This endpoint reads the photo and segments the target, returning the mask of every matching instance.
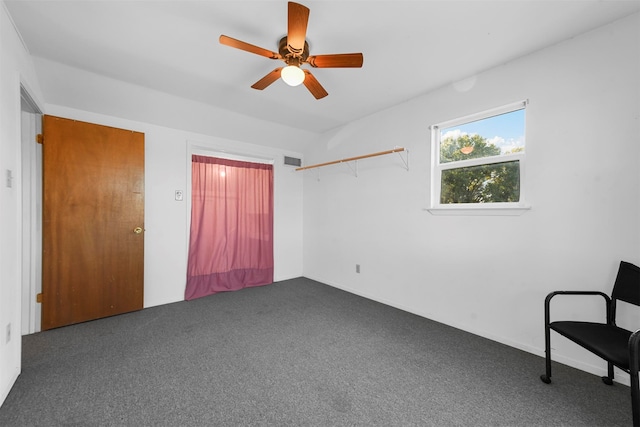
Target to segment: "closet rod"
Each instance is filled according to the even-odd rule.
[[[400,152],[405,151],[405,148],[399,147],[391,150],[383,151],[354,157],[317,164],[303,167],[296,168],[295,170],[298,171],[315,168],[341,163],[359,160],[361,159],[396,153]]]

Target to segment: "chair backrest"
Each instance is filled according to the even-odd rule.
[[[640,267],[624,261],[621,261],[611,297],[615,300],[616,299],[640,306]]]

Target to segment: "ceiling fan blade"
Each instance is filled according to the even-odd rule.
[[[335,68],[352,67],[357,68],[362,67],[363,61],[363,57],[362,53],[348,53],[344,54],[333,54],[309,56],[305,62],[309,63],[312,67],[323,68]]]
[[[303,83],[306,87],[313,95],[316,99],[320,99],[325,97],[329,94],[326,91],[314,76],[308,70],[304,70],[305,74],[305,79]]]
[[[288,2],[288,25],[287,42],[289,50],[293,53],[297,54],[301,54],[304,49],[309,13],[309,9],[303,5],[293,2]]]
[[[261,79],[252,85],[251,87],[255,89],[262,90],[264,89],[274,82],[280,78],[280,74],[283,67],[280,67],[275,69],[269,73]]]
[[[272,59],[282,59],[282,57],[277,53],[268,50],[233,38],[223,35],[219,36],[219,42],[224,45],[239,49],[262,56]]]

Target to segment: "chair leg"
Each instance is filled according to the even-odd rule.
[[[640,329],[632,334],[629,340],[630,366],[631,386],[632,413],[633,425],[635,427],[640,427],[640,386],[639,382],[640,356]]]
[[[614,373],[613,364],[609,362],[608,363],[608,375],[605,377],[601,377],[602,381],[606,384],[609,385],[613,385]]]
[[[632,371],[631,384],[631,389],[632,409],[633,427],[640,427],[640,394],[639,387],[638,370],[636,369],[634,374]]]
[[[548,312],[545,317],[546,317],[545,324],[545,366],[546,370],[545,374],[541,375],[540,378],[543,382],[547,384],[551,383],[551,360],[550,337],[550,331],[548,317]]]

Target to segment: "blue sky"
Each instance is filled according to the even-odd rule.
[[[519,110],[460,125],[447,128],[442,130],[442,138],[449,136],[457,136],[467,134],[479,134],[497,146],[501,148],[502,152],[507,152],[516,147],[523,147],[525,144],[524,132],[525,126],[525,109]]]

